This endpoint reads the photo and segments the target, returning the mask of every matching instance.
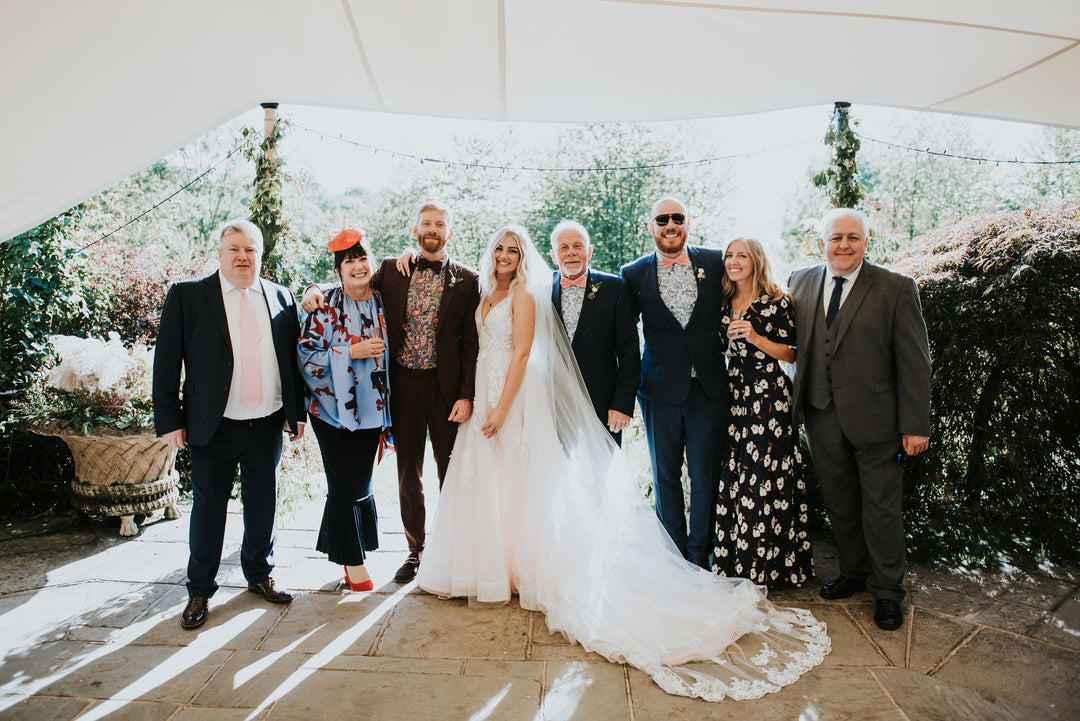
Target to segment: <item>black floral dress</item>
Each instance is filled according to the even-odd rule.
[[[733,311],[729,305],[724,312],[719,332],[727,354],[731,410],[724,461],[721,466],[712,568],[719,575],[745,578],[771,587],[800,584],[814,577],[814,571],[808,529],[808,509],[797,435],[793,427],[791,383],[780,362],[743,339],[727,339],[727,329]],[[757,333],[770,340],[795,348],[794,308],[789,296],[773,302],[764,294],[753,302],[745,315]]]

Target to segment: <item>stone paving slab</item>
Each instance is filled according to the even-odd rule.
[[[546,721],[569,721],[573,719],[587,719],[591,721],[627,721],[630,717],[630,709],[624,665],[610,664],[571,662],[548,662],[545,677],[545,689],[541,717]]]
[[[877,669],[872,672],[909,719],[936,719],[942,721],[1051,721],[1054,717],[1038,711],[997,699],[985,697],[973,690],[947,683],[937,678],[899,669]]]
[[[887,664],[887,659],[862,632],[846,608],[848,604],[838,603],[820,602],[816,604],[804,604],[816,617],[824,621],[832,643],[832,650],[825,658],[823,663],[827,666],[877,666]]]
[[[668,695],[656,685],[649,676],[636,669],[629,669],[628,675],[634,711],[635,721],[761,721],[765,719],[817,719],[833,721],[908,721],[866,667],[820,666],[809,671],[795,683],[779,692],[755,700],[733,701],[729,699],[716,703]]]
[[[286,607],[278,620],[257,645],[260,651],[275,651],[288,650],[302,653],[317,654],[333,648],[337,655],[368,655],[393,609],[387,602],[387,597],[362,594],[302,594],[295,597],[293,603]]]
[[[446,721],[450,719],[496,719],[508,721],[535,721],[540,707],[541,685],[535,680],[455,676],[403,677],[395,674],[365,673],[331,670],[316,670],[273,707],[267,717],[272,721],[296,719],[368,718],[383,721]]]
[[[910,649],[907,668],[922,674],[928,674],[947,658],[950,652],[956,648],[977,629],[976,625],[962,620],[932,611],[916,608],[910,627]]]
[[[263,704],[279,686],[288,680],[308,658],[307,654],[282,652],[276,653],[241,650],[233,653],[209,682],[198,693],[193,700],[195,704],[212,707],[232,707],[255,708]]]
[[[85,709],[91,706],[93,702],[87,700],[66,698],[24,697],[6,697],[0,696],[0,716],[6,721],[67,721],[74,718]]]
[[[0,719],[166,719],[174,721],[356,717],[379,719],[627,719],[898,719],[1080,719],[1080,571],[1063,565],[981,576],[912,564],[904,627],[891,633],[874,626],[872,597],[862,593],[839,602],[823,602],[816,590],[837,575],[836,549],[815,539],[816,582],[769,595],[777,605],[807,608],[827,623],[834,648],[824,663],[784,690],[755,701],[712,703],[667,695],[639,670],[612,663],[547,630],[543,614],[522,610],[515,600],[501,608],[470,608],[464,600],[444,601],[391,579],[406,551],[392,492],[393,474],[381,468],[380,547],[366,563],[377,586],[374,592],[350,593],[340,588],[340,569],[313,550],[323,501],[307,503],[280,519],[275,576],[279,586],[297,591],[293,605],[275,606],[248,592],[237,560],[242,525],[233,502],[219,582],[207,625],[195,632],[182,630],[177,619],[185,601],[187,521],[150,520],[133,539],[121,539],[112,524],[54,525],[52,535],[29,537],[18,528],[0,528]]]
[[[989,698],[998,698],[1063,719],[1080,719],[1080,653],[1005,632],[984,628],[958,650],[934,676],[939,679],[970,689]]]
[[[1080,591],[1074,591],[1071,597],[1063,601],[1057,608],[1046,614],[1040,623],[1033,628],[1030,635],[1034,638],[1075,650],[1080,652]]]
[[[515,603],[498,608],[470,608],[466,600],[459,599],[441,600],[432,596],[407,596],[397,604],[386,628],[379,639],[376,655],[383,656],[426,658],[462,658],[504,660],[526,660],[526,647],[528,640],[529,613]]]

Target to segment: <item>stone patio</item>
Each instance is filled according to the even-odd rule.
[[[515,602],[501,609],[471,609],[464,601],[442,601],[391,579],[406,550],[394,498],[393,476],[381,469],[377,477],[381,546],[368,562],[377,590],[354,594],[339,590],[340,571],[313,550],[322,502],[307,502],[280,517],[275,579],[297,594],[291,606],[274,606],[247,592],[239,567],[240,517],[230,513],[223,564],[208,623],[196,632],[182,631],[178,618],[184,604],[187,522],[151,519],[134,539],[120,539],[116,521],[28,523],[0,530],[0,719],[201,720],[367,718],[381,721],[586,719],[593,721],[824,719],[1080,719],[1080,569],[1048,567],[983,576],[912,566],[905,625],[896,632],[879,631],[873,623],[871,596],[862,593],[844,602],[823,602],[812,587],[770,594],[775,603],[808,608],[827,623],[834,648],[825,663],[782,691],[756,701],[711,703],[666,695],[641,671],[611,663],[548,632],[542,614],[522,610]],[[819,540],[814,549],[820,580],[831,580],[837,569],[834,550]]]

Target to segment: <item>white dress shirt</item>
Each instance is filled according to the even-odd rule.
[[[838,277],[831,270],[827,262],[824,267],[826,271],[822,296],[823,309],[827,312],[834,284],[833,278]],[[847,280],[843,285],[839,307],[842,307],[852,288],[861,270],[862,262],[858,267],[849,274],[840,276]]]
[[[219,273],[233,356],[232,379],[224,417],[235,420],[245,420],[262,418],[275,412],[282,407],[280,376],[272,337],[269,312],[260,278],[249,288],[249,298],[258,325],[260,366],[263,396],[261,402],[255,409],[249,409],[241,402],[241,346],[239,322],[239,303],[242,292],[228,281],[223,273]]]

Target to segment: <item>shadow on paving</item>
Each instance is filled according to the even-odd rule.
[[[120,539],[106,523],[32,537],[0,537],[0,719],[159,719],[173,721],[363,717],[383,720],[488,719],[623,721],[790,718],[819,719],[1080,719],[1080,570],[1069,568],[1042,568],[980,576],[912,565],[904,627],[895,633],[874,626],[872,598],[863,592],[841,602],[825,602],[816,595],[818,586],[836,574],[835,549],[815,538],[818,580],[809,587],[770,594],[776,604],[806,608],[827,622],[834,649],[823,664],[781,691],[753,701],[712,703],[667,695],[639,670],[611,663],[548,631],[542,614],[523,610],[516,602],[497,609],[470,608],[464,600],[444,601],[389,580],[404,554],[404,542],[391,520],[368,564],[378,587],[373,593],[339,592],[340,569],[312,550],[316,504],[280,529],[276,577],[281,587],[296,589],[292,605],[276,606],[248,592],[237,560],[242,523],[230,512],[224,557],[207,624],[193,633],[180,628],[179,615],[186,601],[187,521],[152,523],[133,539]]]

